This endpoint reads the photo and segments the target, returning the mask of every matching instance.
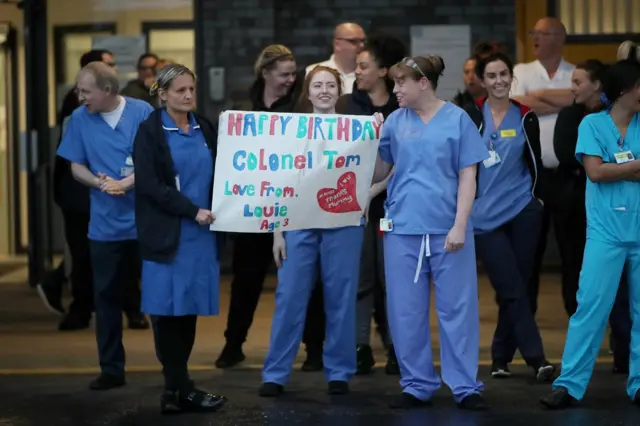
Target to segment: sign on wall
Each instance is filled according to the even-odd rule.
[[[445,65],[445,70],[439,80],[437,90],[438,96],[442,99],[453,99],[458,91],[463,87],[463,69],[464,63],[471,54],[471,30],[469,25],[428,25],[424,26],[410,26],[411,42],[411,56],[437,55],[442,57]]]
[[[113,54],[119,75],[124,79],[136,78],[137,74],[137,63],[140,56],[146,52],[146,39],[145,35],[133,36],[113,35],[111,36],[97,36],[92,38],[92,49],[103,49],[111,51]]]
[[[217,154],[212,202],[212,211],[216,218],[210,229],[229,232],[272,232],[277,229],[288,230],[337,227],[359,225],[366,205],[379,145],[380,127],[372,116],[319,115],[236,111],[226,111],[220,115]]]

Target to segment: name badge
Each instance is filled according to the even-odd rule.
[[[501,160],[499,156],[496,151],[492,150],[490,152],[489,150],[490,157],[487,159],[483,161],[485,168],[489,168],[492,167],[501,162]]]
[[[383,218],[381,219],[380,220],[380,231],[385,232],[391,232],[393,229],[393,223],[391,219]]]
[[[501,138],[511,138],[516,137],[517,134],[515,129],[504,129],[506,130],[501,130],[500,135]]]
[[[635,159],[632,152],[630,151],[625,151],[623,152],[619,152],[614,154],[617,164],[622,164],[635,160]]]
[[[127,177],[133,174],[134,170],[134,168],[132,167],[125,167],[121,168],[120,176],[122,177]]]
[[[125,165],[128,166],[132,166],[134,165],[133,160],[131,156],[128,156],[125,161]]]

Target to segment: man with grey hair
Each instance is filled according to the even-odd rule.
[[[342,23],[337,26],[334,31],[333,44],[333,53],[329,59],[323,62],[310,65],[306,69],[307,74],[314,68],[319,65],[325,66],[336,69],[340,74],[342,78],[343,90],[343,94],[348,94],[352,92],[353,86],[355,80],[356,58],[358,54],[363,49],[366,38],[365,33],[362,27],[355,23]]]
[[[147,102],[118,95],[119,85],[116,72],[103,62],[93,62],[82,68],[77,78],[76,88],[81,106],[74,111],[70,117],[57,154],[71,162],[71,171],[76,180],[90,188],[90,221],[88,235],[93,274],[96,329],[101,375],[89,385],[92,390],[104,390],[122,386],[125,382],[125,353],[122,341],[122,311],[126,283],[139,278],[140,264],[134,213],[134,170],[132,157],[134,140],[140,123],[154,110]]]

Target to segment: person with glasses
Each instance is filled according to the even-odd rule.
[[[125,96],[146,101],[147,102],[155,107],[159,105],[157,95],[152,95],[150,92],[151,87],[155,80],[157,72],[157,65],[160,57],[153,53],[145,53],[139,57],[137,65],[138,77],[130,82],[122,89],[121,94]]]
[[[365,33],[362,27],[355,23],[348,22],[337,25],[334,31],[333,44],[333,53],[328,60],[318,63],[310,65],[306,68],[307,76],[311,70],[319,65],[335,69],[340,73],[342,81],[342,91],[345,95],[351,93],[356,79],[355,73],[356,67],[356,57],[363,47],[366,39]]]
[[[514,65],[508,56],[502,53],[494,53],[483,59],[479,59],[475,67],[475,72],[480,83],[488,95],[478,100],[476,106],[466,110],[481,132],[486,147],[491,157],[478,166],[478,195],[472,214],[477,251],[496,294],[500,308],[491,350],[493,362],[490,375],[495,378],[505,378],[510,376],[508,364],[512,362],[515,352],[519,349],[528,366],[532,368],[536,379],[541,382],[550,380],[556,368],[546,360],[540,333],[530,306],[527,290],[533,267],[542,222],[543,206],[539,198],[538,170],[542,167],[538,118],[531,109],[509,98]]]
[[[477,378],[479,359],[479,320],[476,260],[473,233],[470,216],[476,194],[476,173],[478,164],[490,157],[474,123],[465,111],[451,103],[438,98],[435,92],[446,65],[440,56],[406,58],[392,67],[391,71],[395,84],[393,89],[400,107],[388,117],[382,127],[378,162],[374,174],[374,182],[383,181],[395,165],[395,171],[388,183],[384,218],[380,220],[380,227],[384,234],[384,248],[388,317],[395,350],[400,368],[402,392],[391,408],[407,409],[427,405],[442,384],[435,370],[430,339],[430,281],[434,282],[437,314],[440,330],[440,348],[443,380],[451,388],[455,400],[461,409],[478,410],[488,408],[481,394],[484,385]]]

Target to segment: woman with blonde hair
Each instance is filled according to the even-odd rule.
[[[156,110],[141,124],[135,140],[133,158],[136,176],[136,197],[135,212],[142,262],[142,311],[153,317],[157,355],[163,367],[165,390],[161,398],[161,412],[167,414],[188,411],[216,411],[226,402],[225,398],[196,389],[189,377],[187,365],[195,341],[197,317],[218,315],[219,281],[220,275],[218,237],[208,229],[215,218],[210,210],[217,141],[217,130],[207,119],[193,112],[195,104],[195,74],[184,65],[168,65],[160,71],[151,89],[162,101],[163,107]]]
[[[226,344],[215,364],[217,368],[229,368],[243,361],[245,357],[242,346],[247,336],[262,290],[266,275],[273,262],[271,251],[274,236],[270,233],[242,233],[236,235],[234,242],[233,267],[234,278],[231,285],[231,296],[227,324],[227,328],[225,332]],[[294,55],[289,48],[283,45],[275,44],[264,48],[256,60],[254,68],[255,80],[250,90],[249,97],[250,107],[233,107],[237,109],[271,112],[293,112],[304,80],[304,71],[298,71]]]

